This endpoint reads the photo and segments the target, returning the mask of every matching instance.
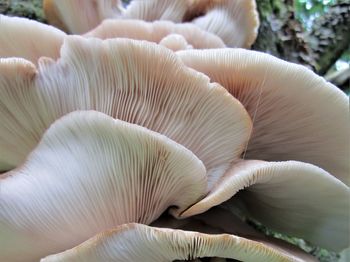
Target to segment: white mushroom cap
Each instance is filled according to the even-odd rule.
[[[60,49],[63,42],[63,38],[65,37],[65,33],[52,26],[46,25],[29,19],[16,17],[11,17],[0,15],[0,58],[13,57],[21,57],[31,61],[31,62],[36,64],[41,56],[47,56],[54,59],[58,58]]]
[[[117,16],[123,11],[122,5],[120,0],[88,0],[90,1],[82,0],[44,0],[43,3],[44,12],[47,19],[50,23],[69,33],[78,34],[85,33],[98,25],[103,19]]]
[[[210,84],[208,77],[185,66],[173,52],[156,44],[125,39],[109,40],[88,39],[76,36],[67,36],[61,52],[61,58],[56,62],[45,59],[40,62],[39,68],[23,60],[5,59],[0,61],[0,138],[0,168],[19,165],[35,146],[48,126],[59,117],[76,110],[96,110],[122,120],[140,125],[165,135],[188,148],[203,161],[208,173],[208,188],[240,157],[250,136],[251,128],[251,120],[243,106],[222,87],[217,84]]]
[[[177,260],[190,260],[203,257],[217,257],[237,259],[244,261],[302,261],[286,255],[260,243],[232,235],[223,234],[217,235],[211,235],[195,232],[152,227],[139,224],[127,224],[118,227],[114,230],[100,234],[95,237],[72,249],[56,255],[53,255],[41,260],[41,262],[62,262],[66,261],[73,262],[118,261],[122,262],[127,261],[162,262]]]
[[[171,217],[168,215],[163,215],[151,224],[151,226],[166,228],[186,230],[187,231],[194,231],[207,234],[231,234],[251,240],[259,242],[272,248],[296,260],[309,261],[318,261],[316,258],[294,245],[280,239],[265,235],[246,223],[235,214],[232,211],[232,209],[227,209],[227,205],[223,205],[214,207],[202,214],[179,220]]]
[[[323,170],[313,165],[295,161],[279,162],[270,162],[247,160],[234,165],[216,185],[206,197],[192,206],[181,215],[184,217],[191,216],[205,211],[228,200],[233,202],[237,197],[242,198],[248,212],[255,218],[271,228],[291,235],[300,237],[310,241],[315,244],[338,251],[350,245],[349,237],[350,233],[350,209],[349,205],[350,193],[349,187]],[[237,196],[232,198],[237,192],[243,189],[247,189]]]
[[[201,50],[179,51],[178,54],[186,65],[206,74],[210,77],[211,81],[220,83],[243,104],[253,120],[253,133],[248,145],[245,158],[275,161],[296,160],[311,163],[321,167],[350,186],[350,171],[349,161],[350,157],[349,136],[350,128],[349,99],[343,92],[309,70],[302,66],[286,62],[266,54],[252,51],[237,49],[225,49],[223,50]]]
[[[205,14],[194,19],[191,22],[202,29],[217,35],[222,39],[227,46],[232,47],[238,47],[249,48],[254,43],[258,33],[259,21],[255,0],[208,0],[204,1],[200,0],[193,0],[192,12],[196,11],[198,13],[203,13]]]
[[[206,172],[202,162],[184,147],[161,135],[142,127],[117,120],[98,112],[90,111],[81,111],[72,113],[58,120],[50,127],[37,147],[29,156],[23,165],[0,179],[0,261],[37,261],[41,257],[73,247],[100,232],[124,223],[136,222],[149,224],[170,206],[176,206],[180,212],[200,198],[206,191]]]
[[[215,34],[221,38],[225,44],[231,47],[243,47],[248,48],[253,44],[257,36],[259,24],[258,14],[256,8],[255,0],[176,0],[149,0],[145,1],[139,0],[133,0],[127,7],[122,16],[124,18],[140,19],[148,21],[163,20],[169,20],[175,22],[191,22],[198,26],[204,30]]]
[[[170,34],[162,39],[159,43],[159,44],[172,50],[175,51],[183,50],[188,49],[193,49],[193,46],[188,44],[186,40],[182,35],[176,34]]]
[[[220,48],[225,47],[225,45],[220,38],[215,35],[205,31],[190,23],[178,24],[168,21],[163,21],[147,22],[138,20],[118,19],[106,19],[97,27],[86,34],[87,37],[95,37],[103,39],[114,38],[129,38],[137,40],[145,40],[157,43],[169,35],[174,34],[180,35],[191,45],[196,49],[215,48]]]
[[[123,18],[132,19],[137,19],[147,21],[163,20],[167,20],[179,23],[184,21],[183,19],[191,4],[188,0],[146,0],[148,1],[140,0],[132,0],[126,8],[122,15]]]

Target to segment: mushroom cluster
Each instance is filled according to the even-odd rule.
[[[244,222],[242,218],[252,218],[276,230],[338,252],[350,246],[350,234],[349,106],[348,97],[334,86],[304,67],[284,61],[263,53],[233,47],[248,47],[255,41],[258,23],[255,2],[251,0],[133,0],[125,9],[118,0],[44,0],[44,6],[48,21],[64,30],[23,18],[0,16],[0,261],[12,262],[33,261],[202,261],[233,261],[317,261],[314,257],[283,241],[267,237]]]

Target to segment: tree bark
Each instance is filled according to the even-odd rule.
[[[257,0],[258,11],[260,16],[261,25],[259,31],[258,39],[252,48],[272,54],[285,60],[302,64],[310,68],[317,73],[323,75],[334,63],[349,46],[350,38],[350,3],[344,3],[331,7],[327,13],[314,21],[312,28],[310,32],[305,32],[301,24],[295,17],[293,0]]]

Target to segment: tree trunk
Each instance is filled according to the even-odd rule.
[[[323,75],[334,63],[349,46],[350,38],[350,3],[345,3],[330,7],[329,11],[323,16],[315,20],[310,32],[304,32],[303,28],[299,21],[295,19],[293,0],[257,0],[257,4],[261,22],[258,38],[252,49],[254,49],[266,52],[272,54],[285,60],[302,64],[310,68],[319,74]]]

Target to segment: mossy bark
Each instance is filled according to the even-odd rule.
[[[261,23],[258,39],[252,48],[272,54],[285,60],[302,64],[310,68],[319,74],[323,75],[334,63],[349,46],[350,38],[350,4],[345,1],[342,4],[331,7],[325,15],[315,20],[310,32],[305,32],[301,24],[295,17],[293,0],[257,0],[257,4]]]

